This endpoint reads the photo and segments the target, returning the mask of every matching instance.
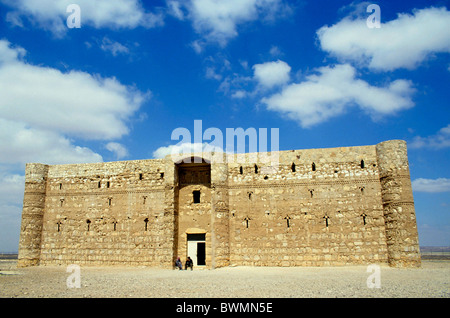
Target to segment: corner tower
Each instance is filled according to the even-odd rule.
[[[410,178],[409,166],[408,162],[406,142],[401,140],[391,140],[377,144],[376,149],[381,188],[381,192],[384,214],[389,265],[399,267],[419,267],[421,263],[417,228],[413,196]]]
[[[46,189],[48,172],[48,166],[43,164],[26,164],[25,179],[25,186],[21,226],[21,231],[19,244],[18,267],[34,266],[39,264],[41,247],[41,239],[45,206]]]

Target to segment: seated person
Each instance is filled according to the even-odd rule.
[[[187,271],[188,267],[190,267],[192,271],[193,269],[193,263],[192,259],[188,256],[185,264],[185,268]]]
[[[182,264],[180,258],[181,257],[178,257],[175,263],[175,266],[179,268],[179,270],[182,270]]]

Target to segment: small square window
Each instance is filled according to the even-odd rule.
[[[194,190],[193,193],[193,203],[200,203],[200,191],[198,190]]]

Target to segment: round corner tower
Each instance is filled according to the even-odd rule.
[[[406,142],[402,140],[391,140],[377,144],[376,149],[380,180],[381,184],[381,194],[384,213],[389,265],[399,267],[419,267],[421,263],[417,227],[412,189],[411,184],[407,152]]]
[[[41,247],[41,239],[45,206],[46,189],[48,170],[48,165],[31,163],[26,165],[25,180],[25,186],[20,236],[18,262],[19,267],[33,266],[39,264]]]

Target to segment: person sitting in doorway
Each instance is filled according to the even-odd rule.
[[[193,268],[193,263],[192,259],[188,256],[185,264],[185,270],[189,269],[187,268],[190,267],[192,272]]]
[[[182,270],[182,263],[180,259],[180,257],[178,257],[175,263],[175,266],[179,268],[179,270]]]

